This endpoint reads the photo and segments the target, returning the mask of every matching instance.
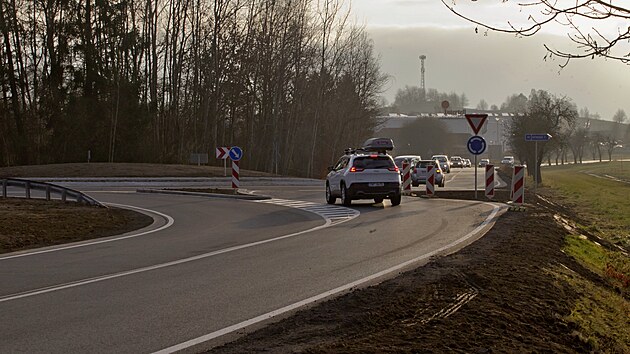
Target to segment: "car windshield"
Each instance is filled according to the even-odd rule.
[[[409,161],[411,161],[411,157],[399,157],[394,159],[395,164],[400,168],[402,168],[403,163],[405,159]]]
[[[394,164],[390,157],[384,156],[365,156],[363,157],[357,157],[354,161],[353,166],[357,168],[366,169],[388,169],[394,167]]]
[[[416,165],[417,168],[421,168],[426,169],[427,165],[431,165],[435,166],[435,161],[429,161],[423,160],[425,161],[419,161]]]

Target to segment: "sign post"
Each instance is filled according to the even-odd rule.
[[[545,142],[549,140],[552,136],[549,134],[526,134],[525,136],[525,140],[529,142],[534,141],[535,143],[535,158],[534,162],[535,166],[535,177],[534,190],[534,194],[536,194],[536,192],[538,181],[538,151],[537,147],[538,141],[543,141]]]
[[[477,199],[478,182],[477,179],[477,156],[483,153],[486,149],[486,143],[484,139],[480,136],[475,135],[468,140],[467,146],[470,153],[474,155],[474,164],[475,176],[474,181],[475,199]]]
[[[230,149],[228,154],[232,162],[232,188],[237,190],[240,186],[240,175],[239,160],[243,157],[243,152],[241,148],[237,146],[235,146]]]
[[[477,155],[481,154],[485,151],[486,147],[486,142],[482,137],[477,135],[486,121],[488,114],[464,114],[469,124],[475,135],[469,139],[467,144],[469,152],[474,155],[475,175],[475,199],[477,199],[477,159]]]

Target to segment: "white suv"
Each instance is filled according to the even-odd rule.
[[[399,205],[401,201],[401,178],[399,170],[394,161],[387,151],[393,149],[393,142],[387,138],[373,138],[366,141],[361,149],[346,151],[346,155],[342,156],[334,166],[329,167],[329,172],[326,178],[326,199],[328,204],[334,204],[337,198],[341,198],[342,204],[348,206],[353,199],[373,199],[377,203],[381,203],[384,199],[389,198],[393,206]]]

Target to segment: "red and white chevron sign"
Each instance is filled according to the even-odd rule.
[[[430,197],[434,196],[435,192],[435,166],[431,164],[427,164],[427,166],[426,189],[425,195]]]
[[[486,167],[485,176],[486,183],[485,188],[485,195],[488,199],[492,199],[493,198],[495,194],[494,190],[495,180],[494,178],[495,174],[494,165],[490,164],[488,164],[484,167]]]
[[[404,161],[403,159],[403,193],[408,195],[411,191],[411,175],[410,173],[412,165],[405,159]]]
[[[240,174],[239,161],[232,161],[232,188],[234,189],[238,189],[240,185]]]
[[[227,159],[228,157],[229,152],[231,148],[232,147],[217,147],[216,150],[216,158],[219,159]]]
[[[516,165],[513,167],[512,188],[511,187],[512,202],[515,204],[522,205],[524,202],[524,176],[525,166]]]

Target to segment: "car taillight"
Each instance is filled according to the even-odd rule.
[[[399,172],[399,168],[396,166],[388,168],[389,171]]]
[[[360,172],[364,170],[363,168],[357,168],[353,166],[352,168],[351,166],[350,172]]]
[[[418,172],[417,168],[414,168],[414,169],[413,173],[416,174],[418,173],[417,170]]]

